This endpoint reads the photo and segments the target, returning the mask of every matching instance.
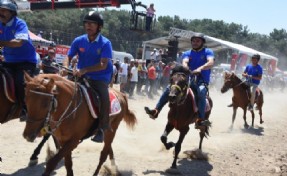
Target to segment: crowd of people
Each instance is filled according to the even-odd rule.
[[[115,78],[110,85],[112,87],[113,84],[120,84],[120,91],[129,95],[129,98],[134,98],[134,94],[143,96],[147,96],[152,99],[154,96],[159,95],[159,90],[163,90],[167,86],[169,82],[170,73],[172,65],[176,65],[176,62],[170,62],[166,64],[159,60],[159,61],[151,59],[149,63],[146,63],[146,60],[138,59],[131,59],[125,56],[123,64],[122,62],[121,64],[117,58],[114,62],[114,67],[115,69],[113,78]]]

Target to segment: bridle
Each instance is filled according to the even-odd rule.
[[[30,118],[28,115],[27,119],[27,123],[42,123],[44,124],[40,127],[43,128],[45,128],[46,132],[50,134],[53,134],[56,129],[61,125],[63,121],[71,117],[78,109],[82,103],[83,101],[83,94],[80,88],[80,101],[77,105],[71,112],[67,114],[67,113],[76,97],[77,93],[77,91],[74,91],[74,93],[71,99],[71,100],[65,110],[60,117],[58,121],[53,120],[52,116],[52,112],[53,113],[57,111],[57,106],[58,102],[54,94],[52,93],[46,93],[38,91],[33,90],[29,90],[29,92],[35,94],[43,96],[50,97],[51,99],[49,104],[49,108],[46,116],[43,118],[35,120]],[[55,123],[55,127],[53,128],[52,129],[49,123],[50,122]],[[75,90],[77,90],[76,87]]]

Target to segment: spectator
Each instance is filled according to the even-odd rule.
[[[120,90],[123,94],[125,92],[126,84],[127,86],[128,76],[128,65],[129,59],[128,57],[124,57],[124,64],[123,62],[120,66],[119,75],[120,73]]]
[[[40,67],[43,71],[43,73],[48,74],[55,74],[59,72],[57,71],[59,71],[57,67],[53,66],[53,63],[56,63],[55,56],[55,50],[53,49],[49,49],[48,52],[48,56],[47,56],[43,58],[41,64],[40,62]]]
[[[133,61],[130,63],[131,71],[131,76],[129,90],[129,97],[132,98],[133,96],[135,87],[138,82],[138,63],[137,61]]]
[[[155,64],[154,60],[152,60],[148,67],[148,73],[149,87],[150,85],[148,92],[148,97],[152,99],[153,98],[154,88],[155,90],[156,75],[156,71]]]
[[[115,65],[114,60],[112,61],[113,63],[113,72],[110,84],[109,85],[112,89],[113,87],[114,82],[115,84],[115,77],[118,71]]]
[[[137,90],[137,94],[139,95],[143,95],[142,90],[141,92],[142,87],[145,83],[147,79],[147,68],[145,64],[146,64],[145,61],[141,60],[139,61],[138,70],[138,77]]]
[[[156,9],[155,11],[154,6],[154,5],[152,2],[149,7],[148,9],[147,7],[146,18],[146,31],[151,31],[151,26],[153,19],[153,18],[155,14]]]

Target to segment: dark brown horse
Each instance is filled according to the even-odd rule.
[[[98,121],[94,119],[89,110],[88,104],[84,97],[82,89],[80,89],[78,84],[56,75],[52,74],[45,76],[40,75],[36,77],[32,78],[29,75],[25,74],[26,86],[26,103],[28,111],[28,117],[23,135],[25,139],[32,142],[37,136],[42,128],[50,128],[49,130],[52,135],[56,137],[61,147],[57,154],[48,161],[43,176],[49,176],[56,167],[60,160],[64,157],[67,176],[73,176],[72,163],[72,152],[82,140],[92,135],[94,130],[93,127]],[[121,111],[117,114],[110,116],[111,130],[107,130],[105,133],[104,147],[101,153],[99,163],[95,171],[94,175],[98,175],[99,172],[102,165],[106,160],[108,155],[109,155],[113,168],[111,169],[116,169],[114,158],[113,150],[111,146],[120,122],[123,120],[127,123],[129,127],[133,127],[136,123],[136,118],[133,112],[129,111],[127,99],[125,95],[113,89],[109,89],[115,94],[119,101]]]
[[[168,121],[165,128],[164,132],[161,137],[162,142],[168,150],[175,146],[174,159],[171,168],[171,172],[176,172],[178,155],[181,149],[181,145],[185,137],[189,130],[189,125],[195,122],[198,116],[197,107],[195,103],[195,99],[191,90],[188,85],[188,76],[182,73],[175,73],[171,78],[169,98],[169,105],[170,109],[168,113]],[[196,128],[200,130],[199,134],[200,136],[199,148],[201,151],[202,147],[203,138],[209,135],[209,126],[200,126]],[[167,137],[174,128],[179,131],[180,135],[178,141],[175,143],[171,142],[167,142]],[[208,102],[210,106],[210,110],[206,111],[205,118],[208,119],[210,115],[212,107],[212,101],[208,96]]]
[[[19,119],[20,113],[22,109],[23,108],[19,105],[17,103],[14,90],[13,78],[11,76],[4,67],[0,64],[0,115],[0,124],[3,124],[11,120],[15,119]],[[51,135],[46,135],[34,151],[31,157],[30,158],[29,166],[34,165],[38,163],[38,156],[43,146],[50,136]]]
[[[247,108],[250,102],[249,97],[251,97],[250,90],[249,86],[248,86],[238,77],[233,73],[231,73],[225,72],[224,77],[224,83],[221,89],[221,92],[224,93],[228,91],[229,89],[233,89],[232,105],[233,107],[232,124],[230,128],[232,129],[235,120],[238,107],[242,108],[244,112],[243,115],[244,123],[244,127],[248,129],[249,126],[246,120],[246,114]],[[257,105],[256,109],[259,110],[260,120],[260,125],[264,122],[262,118],[262,108],[264,100],[263,99],[263,92],[258,88],[256,92],[257,96],[256,94],[255,104],[257,104]],[[251,111],[252,117],[252,128],[254,125],[254,120],[255,116],[253,111]]]

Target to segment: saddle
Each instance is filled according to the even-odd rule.
[[[12,102],[13,103],[17,102],[15,92],[15,87],[14,80],[10,73],[8,73],[8,71],[4,68],[1,66],[0,67],[0,72],[3,83],[3,87],[4,93],[8,100]]]
[[[100,99],[98,92],[97,92],[90,87],[87,87],[81,84],[80,87],[83,93],[88,105],[91,115],[96,119],[97,119],[101,108],[101,104]],[[113,91],[109,90],[110,106],[110,112],[109,114],[110,116],[115,115],[121,112],[121,107],[120,103],[118,99]]]
[[[197,106],[195,94],[193,92],[191,88],[188,88],[187,90],[187,94],[191,96],[192,98],[193,103],[193,107],[192,107],[194,111],[194,112],[198,112],[198,107]],[[206,105],[205,112],[212,110],[211,109],[211,107],[207,98],[206,99]]]

